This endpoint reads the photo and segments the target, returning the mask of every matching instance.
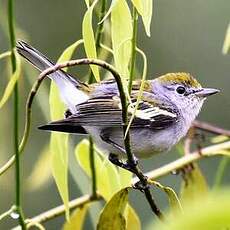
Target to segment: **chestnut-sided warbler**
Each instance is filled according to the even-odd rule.
[[[144,86],[144,91],[130,128],[131,149],[135,155],[140,158],[150,157],[154,154],[167,151],[181,139],[186,134],[192,123],[198,114],[207,96],[217,93],[219,90],[211,88],[202,88],[198,81],[188,73],[180,72],[176,73],[169,73],[152,80],[146,80]],[[39,129],[80,134],[90,134],[97,146],[109,154],[114,155],[125,156],[124,150],[121,111],[121,105],[117,85],[114,80],[105,80],[98,83],[94,83],[89,85],[81,82],[62,70],[59,70],[49,75],[50,79],[54,80],[58,87],[63,101],[67,107],[66,117],[62,120],[54,121],[40,127]],[[17,52],[34,65],[38,70],[42,71],[54,65],[54,63],[34,48],[24,42],[20,41],[17,44]],[[141,81],[134,81],[130,97],[133,106],[129,106],[128,111],[130,118],[133,112],[133,107],[136,103]]]

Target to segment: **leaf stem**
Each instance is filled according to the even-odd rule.
[[[13,133],[14,143],[14,148],[16,165],[15,170],[16,188],[15,193],[16,191],[15,198],[16,211],[19,215],[19,222],[21,226],[22,229],[25,229],[24,217],[23,212],[21,206],[21,183],[20,178],[21,180],[20,169],[20,161],[18,141],[19,137],[19,106],[18,87],[18,83],[16,83],[14,89],[14,113],[13,111],[14,123],[13,127],[14,131]],[[17,67],[16,64],[15,49],[16,43],[14,25],[14,14],[13,10],[14,6],[14,1],[12,0],[8,0],[8,15],[9,29],[9,33],[11,49],[11,60],[12,70],[13,74],[15,72]]]
[[[130,70],[129,83],[128,87],[129,93],[130,95],[132,88],[132,82],[134,78],[135,70],[136,51],[137,32],[138,15],[137,12],[136,8],[133,5],[133,27],[132,42],[131,59]]]

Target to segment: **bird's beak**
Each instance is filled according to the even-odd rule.
[[[199,97],[205,97],[216,94],[216,93],[220,92],[220,90],[212,88],[204,88],[199,91],[194,94],[197,95]]]

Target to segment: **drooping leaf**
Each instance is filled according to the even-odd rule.
[[[66,209],[66,214],[67,220],[69,217],[69,209],[68,204],[69,200],[68,185],[68,140],[69,134],[51,132],[50,149],[51,154],[52,152],[52,172],[60,194]],[[65,113],[66,108],[60,97],[58,89],[55,83],[51,82],[49,99],[51,120],[57,120],[63,117],[64,111]],[[64,61],[68,61],[71,57],[74,51],[81,42],[81,39],[64,50],[58,61],[59,62]]]
[[[7,85],[4,91],[2,98],[0,100],[0,110],[6,102],[7,102],[13,91],[14,87],[20,76],[21,72],[21,61],[17,53],[15,53],[16,61],[16,69]]]
[[[124,215],[124,212],[127,205],[129,188],[124,188],[115,194],[107,203],[102,211],[100,215],[98,224],[97,225],[97,229],[100,230],[125,230],[126,228],[126,223]]]
[[[118,0],[112,0],[112,1],[109,8],[107,12],[103,18],[98,24],[100,24],[104,22],[108,17],[111,13],[113,9],[113,8]]]
[[[35,165],[29,177],[28,177],[26,182],[27,184],[26,189],[27,187],[30,191],[34,191],[41,188],[50,180],[52,175],[51,166],[51,154],[49,149],[48,146],[45,146],[43,150],[41,152],[38,159],[35,163]]]
[[[99,154],[97,149],[95,149],[95,155],[94,153],[95,161],[95,166],[97,182],[97,188],[99,192],[104,198],[105,200],[109,200],[113,194],[119,190],[120,188],[120,182],[117,170],[115,166],[110,163],[107,159],[108,158],[101,153],[100,152]],[[86,173],[91,179],[91,173],[89,157],[90,157],[89,150],[89,144],[88,140],[84,139],[76,146],[75,151],[75,155],[78,162],[81,167]]]
[[[70,60],[74,52],[78,47],[81,44],[83,44],[83,39],[79,39],[81,40],[78,40],[66,48],[61,55],[58,60],[59,63],[62,62]],[[67,70],[67,66],[66,68],[63,68],[63,70]]]
[[[162,222],[155,222],[153,225],[149,226],[149,229],[172,230],[194,230],[194,229],[198,230],[202,230],[206,229],[211,230],[227,230],[230,225],[230,212],[227,210],[230,210],[230,199],[229,195],[230,191],[229,189],[223,189],[210,194],[209,193],[204,196],[199,197],[194,201],[186,203],[183,210],[184,212],[178,215],[177,218],[170,216],[166,221]]]
[[[129,70],[128,68],[131,56],[131,50],[132,28],[132,19],[128,5],[126,1],[124,0],[117,0],[113,7],[111,14],[111,26],[112,46],[113,48],[115,65],[118,71],[123,79],[127,79],[129,75]]]
[[[82,207],[78,208],[74,211],[73,212],[70,217],[69,221],[66,222],[63,227],[63,230],[82,230],[83,228],[84,223],[85,219],[89,206],[90,205],[85,205]]]
[[[225,56],[229,51],[230,47],[230,23],[229,23],[226,33],[223,45],[222,52]]]
[[[156,181],[151,180],[150,183],[153,184],[162,190],[167,194],[168,199],[170,208],[173,210],[171,211],[177,211],[182,212],[182,207],[178,197],[175,191],[171,188],[167,186],[163,186],[163,185]]]
[[[127,226],[126,230],[141,230],[141,225],[140,220],[137,214],[133,208],[129,205],[127,207],[127,213],[128,211],[127,217],[127,221],[126,219],[127,225]]]
[[[88,58],[97,58],[97,54],[96,49],[95,40],[92,23],[92,19],[93,11],[94,7],[98,1],[99,0],[95,0],[91,6],[89,7],[84,16],[82,26],[82,32],[84,43],[85,51]],[[100,81],[100,79],[99,70],[97,66],[93,65],[89,66],[91,67],[93,73],[96,80],[96,81]]]
[[[181,189],[181,201],[184,202],[191,201],[196,199],[196,197],[203,196],[207,195],[208,191],[208,186],[205,178],[200,170],[198,165],[194,163],[193,166],[193,167],[195,167],[185,174],[184,179],[182,182]]]
[[[119,172],[120,180],[121,188],[122,188],[126,187],[131,186],[132,173],[127,170],[120,168],[119,167]]]
[[[153,0],[132,0],[132,2],[135,7],[140,15],[141,15],[145,29],[147,36],[151,37],[150,36],[150,31],[152,15],[153,7]]]

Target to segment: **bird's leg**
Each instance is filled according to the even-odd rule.
[[[137,166],[138,162],[138,160],[139,159],[135,158],[133,163],[127,162],[129,161],[124,162],[121,160],[119,158],[117,154],[110,153],[109,156],[109,160],[114,164],[129,171],[133,173],[135,173],[133,169]],[[126,154],[126,152],[124,148],[109,138],[107,134],[106,136],[106,133],[102,131],[100,135],[101,139],[108,144],[112,145],[114,147],[120,151],[121,152],[125,154]]]

